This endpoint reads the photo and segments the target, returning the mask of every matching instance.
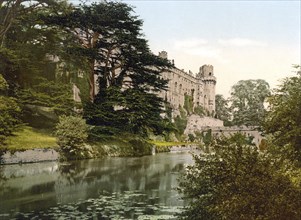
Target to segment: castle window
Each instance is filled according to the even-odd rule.
[[[193,89],[191,89],[191,96],[194,97],[194,94],[195,90]]]
[[[209,76],[212,76],[212,74],[213,73],[209,72]]]
[[[177,91],[177,82],[175,82],[175,89],[174,89],[176,93]]]

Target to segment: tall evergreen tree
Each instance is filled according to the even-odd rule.
[[[62,49],[69,45],[73,36],[57,25],[48,25],[43,19],[44,17],[64,14],[71,10],[72,6],[64,0],[39,0],[35,1],[27,0],[17,0],[15,1],[1,1],[0,4],[0,33],[0,38],[1,42],[0,51],[0,70],[9,85],[8,92],[9,96],[17,97],[17,101],[23,109],[24,116],[23,120],[29,123],[29,119],[37,118],[38,112],[35,107],[29,105],[48,107],[52,114],[45,113],[45,115],[51,115],[51,118],[55,118],[56,114],[70,114],[73,110],[74,103],[72,99],[70,80],[61,80],[61,74],[57,74],[56,66],[68,60],[68,54]],[[56,82],[59,77],[61,82]],[[30,120],[30,122],[35,121],[39,120]]]
[[[67,41],[67,35],[62,32],[58,27],[46,25],[41,18],[43,16],[47,16],[55,14],[60,14],[70,10],[70,6],[65,1],[43,0],[38,1],[22,0],[15,1],[2,1],[0,9],[0,16],[2,24],[0,28],[2,43],[0,49],[0,70],[4,75],[5,78],[10,85],[17,85],[23,87],[30,86],[36,76],[42,76],[54,79],[54,71],[50,71],[53,61],[52,55],[59,55],[62,47]],[[46,74],[52,72],[51,76]]]
[[[160,58],[151,53],[147,43],[141,32],[142,22],[137,16],[133,15],[133,9],[126,4],[118,2],[102,2],[89,5],[83,5],[77,8],[71,14],[48,18],[49,23],[53,23],[60,24],[76,36],[78,41],[78,47],[69,48],[71,53],[81,55],[87,62],[89,67],[88,74],[90,89],[90,99],[93,103],[86,103],[85,116],[90,124],[119,127],[137,133],[141,132],[145,133],[147,128],[153,129],[157,132],[162,132],[162,119],[161,117],[163,100],[155,95],[156,92],[166,88],[167,81],[160,78],[160,72],[172,66],[168,61]],[[96,92],[95,85],[95,81],[97,81],[98,87],[98,92]]]

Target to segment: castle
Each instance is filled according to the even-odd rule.
[[[175,67],[175,66],[168,71],[161,73],[163,79],[169,80],[168,83],[168,91],[161,91],[158,95],[170,103],[173,109],[177,110],[181,105],[183,108],[185,100],[185,96],[191,96],[194,107],[200,106],[207,110],[213,116],[215,112],[215,95],[216,77],[214,76],[213,67],[212,65],[204,65],[200,67],[199,72],[194,76],[190,70],[188,73]],[[159,57],[166,59],[168,59],[167,53],[168,52],[164,51],[159,52]]]
[[[188,73],[175,67],[171,68],[167,71],[160,73],[162,78],[168,80],[168,87],[167,92],[163,90],[157,94],[159,96],[170,103],[174,113],[176,116],[179,109],[179,106],[183,107],[185,100],[185,96],[189,96],[193,103],[193,107],[202,106],[210,115],[214,115],[215,111],[215,93],[216,77],[214,76],[213,67],[212,65],[204,65],[200,67],[199,72],[194,76],[190,70]],[[80,102],[81,100],[79,96],[80,92],[77,86],[74,83],[73,90],[74,100]],[[167,53],[168,52],[164,51],[159,52],[159,57],[166,59],[168,59]],[[97,92],[97,80],[95,76],[95,82],[96,94]],[[84,76],[78,76],[82,78]]]

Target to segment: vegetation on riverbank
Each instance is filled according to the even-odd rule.
[[[299,67],[297,76],[286,78],[272,93],[268,99],[269,107],[267,113],[259,112],[265,115],[260,118],[263,123],[262,128],[266,135],[266,140],[261,146],[260,150],[252,146],[247,137],[237,134],[231,137],[218,139],[208,142],[209,149],[208,154],[194,156],[195,164],[187,168],[187,171],[181,179],[180,190],[189,203],[184,212],[180,214],[183,219],[234,219],[284,219],[299,220],[301,216],[301,204],[300,200],[301,194],[301,132],[300,128],[301,124],[301,73]]]
[[[27,126],[23,126],[18,129],[18,130],[13,132],[11,136],[7,138],[6,143],[4,150],[5,149],[9,151],[21,151],[31,149],[40,148],[44,149],[49,148],[58,149],[58,147],[56,137],[49,135],[48,132],[43,132],[40,130]]]
[[[195,164],[187,168],[187,171],[180,182],[181,191],[190,203],[181,215],[185,219],[232,219],[234,215],[236,219],[290,219],[295,220],[300,219],[301,213],[301,203],[299,199],[301,195],[300,176],[300,169],[296,167],[290,162],[284,160],[285,156],[280,154],[273,153],[271,148],[265,152],[259,152],[255,146],[249,145],[247,138],[239,133],[229,138],[221,139],[211,146],[211,153],[203,155],[194,155]],[[299,177],[298,184],[295,183]]]
[[[0,26],[0,128],[0,144],[5,148],[8,143],[6,139],[17,129],[18,125],[24,123],[36,128],[54,130],[60,116],[76,116],[83,119],[85,125],[90,128],[85,135],[88,140],[82,140],[68,132],[68,127],[61,134],[57,126],[58,145],[66,157],[69,152],[71,158],[81,158],[90,157],[91,146],[88,142],[99,142],[94,140],[95,136],[105,136],[115,140],[117,135],[125,133],[136,138],[125,138],[133,149],[121,151],[119,155],[143,155],[145,150],[148,155],[150,145],[146,141],[149,133],[159,135],[174,129],[169,120],[162,117],[164,111],[164,99],[156,95],[158,91],[165,90],[167,86],[167,81],[161,77],[160,73],[172,67],[171,62],[155,55],[151,52],[142,32],[142,21],[135,14],[132,7],[122,2],[102,2],[90,4],[81,4],[76,7],[67,1],[43,0],[36,5],[31,5],[29,0],[23,0],[18,2],[4,1],[0,3],[0,17],[7,19],[4,26]],[[39,147],[39,144],[32,143],[31,147]],[[72,99],[77,96],[77,100],[78,104]],[[141,144],[141,150],[133,148],[138,148]],[[80,92],[75,92],[78,87]]]
[[[192,144],[184,142],[169,142],[149,141],[149,134],[168,136],[173,132],[177,140],[202,141],[206,147],[206,159],[202,156],[195,156],[195,165],[188,168],[180,186],[183,193],[191,202],[181,216],[187,219],[301,219],[301,181],[300,177],[301,155],[301,75],[287,78],[270,94],[269,85],[263,80],[243,80],[233,86],[229,103],[219,95],[216,116],[231,125],[246,125],[259,126],[268,136],[261,153],[247,142],[246,138],[238,135],[225,139],[212,140],[211,132],[188,135],[184,134],[188,119],[187,116],[193,112],[201,115],[205,114],[204,110],[193,106],[193,97],[186,94],[184,106],[179,108],[179,115],[172,119],[170,106],[165,103],[163,98],[156,96],[157,92],[167,89],[167,81],[159,74],[173,66],[168,60],[155,56],[150,50],[142,32],[142,22],[134,13],[132,7],[124,3],[105,1],[88,5],[82,4],[76,7],[65,1],[43,0],[31,5],[29,0],[20,1],[0,1],[0,18],[6,18],[0,28],[0,147],[11,151],[42,148],[58,147],[65,160],[80,159],[104,156],[140,156],[152,154],[155,144],[157,152],[168,151],[170,146]],[[20,127],[24,122],[32,126],[40,126],[55,130],[57,138],[30,127]],[[81,93],[73,93],[81,98],[81,104],[76,104],[72,98],[72,89],[82,88]],[[40,123],[32,124],[31,118],[39,118]],[[266,97],[269,107],[265,109]],[[167,118],[161,117],[165,113]]]

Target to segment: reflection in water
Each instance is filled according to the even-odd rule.
[[[36,216],[46,219],[60,217],[66,218],[76,214],[77,216],[82,215],[82,217],[98,219],[111,219],[112,215],[116,215],[131,218],[136,218],[143,215],[172,214],[176,211],[173,207],[183,206],[183,201],[179,199],[179,195],[175,189],[179,172],[183,171],[185,164],[192,164],[192,158],[190,154],[186,153],[166,153],[153,156],[148,156],[137,158],[111,158],[79,161],[75,161],[66,163],[55,163],[57,162],[20,165],[9,165],[0,167],[0,219],[13,217],[20,218],[30,218]]]

